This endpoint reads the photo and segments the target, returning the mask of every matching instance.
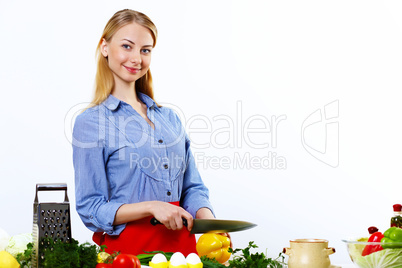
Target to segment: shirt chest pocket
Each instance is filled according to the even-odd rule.
[[[174,181],[181,177],[184,172],[186,167],[185,154],[185,149],[184,144],[176,144],[168,147],[164,146],[153,146],[149,145],[133,149],[129,154],[130,164],[131,166],[136,165],[141,172],[151,179],[158,181]]]

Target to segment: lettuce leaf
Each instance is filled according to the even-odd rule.
[[[28,243],[32,243],[33,239],[31,233],[23,233],[11,237],[5,250],[15,257],[17,257],[18,253],[23,253],[27,249],[27,245]]]
[[[366,256],[354,256],[354,262],[361,268],[402,268],[402,249],[385,249],[370,254]]]
[[[357,259],[355,258],[360,257],[362,256],[362,252],[365,246],[365,244],[351,243],[349,244],[348,245],[348,251],[350,256],[352,260]],[[367,242],[368,240],[368,238],[364,237],[365,238],[360,238],[356,241],[361,242]]]

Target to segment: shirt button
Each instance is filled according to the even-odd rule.
[[[167,193],[168,196],[171,196],[171,192],[169,190]]]
[[[161,139],[157,141],[160,143],[163,143],[163,140]]]
[[[165,169],[168,169],[168,165],[166,163],[164,166]]]

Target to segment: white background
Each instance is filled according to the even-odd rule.
[[[75,210],[74,183],[70,137],[74,109],[91,100],[95,70],[95,49],[106,22],[117,10],[129,8],[146,13],[158,27],[159,35],[151,67],[154,78],[156,100],[165,105],[175,105],[185,115],[183,119],[194,145],[193,149],[202,176],[209,189],[217,217],[225,219],[240,219],[258,223],[258,228],[231,234],[235,247],[246,247],[249,241],[255,241],[260,250],[274,258],[294,238],[326,238],[338,252],[330,257],[333,263],[350,263],[342,239],[352,236],[366,235],[367,226],[375,225],[383,231],[388,227],[393,204],[402,202],[401,189],[401,101],[400,97],[402,65],[402,5],[400,1],[96,1],[2,1],[0,5],[0,87],[1,91],[0,226],[11,235],[32,231],[32,207],[36,182],[66,182],[71,203],[73,237],[83,242],[91,240],[91,234],[81,222]],[[304,133],[309,146],[321,150],[339,144],[339,165],[331,166],[310,155],[302,144],[302,125],[309,115],[333,101],[339,103],[339,116],[333,120],[340,126],[336,139],[325,139],[325,124],[317,124]],[[276,146],[259,149],[245,140],[257,143],[271,141],[272,133],[252,133],[247,136],[243,131],[246,119],[278,117],[287,116],[276,126]],[[247,166],[240,168],[234,161],[234,156],[265,157],[270,152],[286,160],[286,168]],[[228,125],[215,116],[224,116],[239,128],[216,135]],[[209,133],[201,133],[194,128],[202,126],[201,115],[211,123]],[[212,157],[217,161],[224,158],[229,160],[228,167],[205,162]],[[255,120],[249,127],[264,128],[262,120]],[[209,141],[210,146],[202,148],[195,145]],[[338,159],[338,152],[331,151],[333,162]],[[56,196],[41,195],[38,199],[50,198],[52,202]],[[231,147],[217,145],[234,140]],[[241,112],[243,122],[236,117]]]

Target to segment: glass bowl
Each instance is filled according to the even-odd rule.
[[[391,243],[371,242],[361,241],[364,239],[352,239],[348,240],[341,240],[346,243],[348,252],[351,259],[355,266],[361,268],[402,268],[402,243]],[[372,252],[372,253],[362,256],[363,250],[365,253]],[[379,251],[375,251],[376,248]]]

